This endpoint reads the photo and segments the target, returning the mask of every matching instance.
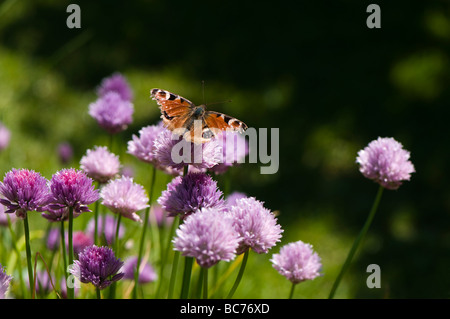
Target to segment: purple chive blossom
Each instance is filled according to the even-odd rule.
[[[273,213],[268,209],[263,206],[263,202],[259,201],[252,197],[237,200],[235,205],[231,207],[230,212],[233,218],[236,231],[240,234],[241,241],[236,253],[240,254],[246,251],[250,248],[257,253],[267,253],[269,249],[276,245],[276,243],[280,241],[282,230]]]
[[[5,296],[7,291],[9,287],[10,282],[12,278],[11,276],[7,275],[5,270],[0,263],[0,299],[5,299]]]
[[[124,276],[124,272],[119,272],[124,263],[121,260],[116,258],[112,249],[104,246],[100,247],[94,245],[86,247],[82,252],[79,253],[78,260],[75,260],[70,272],[72,274],[76,277],[83,283],[92,283],[93,285],[101,290],[108,287],[114,282],[119,280]]]
[[[321,260],[317,253],[313,251],[312,245],[304,243],[301,241],[297,241],[286,245],[281,248],[279,254],[273,254],[271,261],[275,269],[282,275],[295,284],[299,283],[306,280],[311,280],[321,275],[320,272],[322,266],[321,264]]]
[[[410,181],[410,174],[415,172],[413,164],[409,161],[410,155],[409,151],[404,150],[402,144],[391,138],[382,138],[380,137],[376,140],[370,142],[368,146],[362,150],[359,151],[356,161],[360,166],[360,171],[365,177],[378,183],[385,188],[393,190],[398,189],[404,180]]]
[[[141,284],[152,282],[156,280],[158,276],[152,266],[148,263],[142,261],[141,265],[139,268],[140,273],[139,275],[138,282]],[[124,279],[134,280],[134,273],[136,269],[137,261],[137,256],[133,256],[125,260],[123,268],[124,275]]]
[[[0,151],[1,151],[6,148],[9,144],[11,135],[10,131],[0,122]]]
[[[217,137],[217,141],[222,148],[221,160],[218,165],[211,167],[213,168],[209,169],[217,174],[222,174],[226,172],[229,167],[237,165],[244,162],[245,158],[248,154],[249,151],[248,144],[244,137],[236,132],[225,131]]]
[[[81,158],[80,163],[80,167],[88,176],[97,181],[101,183],[105,183],[109,180],[112,179],[119,173],[120,167],[119,157],[116,155],[108,151],[107,147],[101,146],[95,146],[94,150],[87,150],[86,155]]]
[[[167,190],[163,191],[161,195],[157,201],[161,206],[165,210],[169,213],[169,216],[174,216],[179,215],[183,218],[192,213],[203,208],[215,208],[222,211],[226,208],[224,200],[222,198],[223,193],[217,188],[217,182],[213,180],[210,176],[204,173],[191,173],[182,177],[180,176],[173,179],[167,186]]]
[[[116,222],[115,218],[109,215],[104,215],[103,217],[99,217],[98,222],[98,229],[97,233],[98,237],[101,241],[104,241],[106,245],[110,246],[114,243],[116,230]],[[95,220],[93,217],[89,222],[87,226],[86,231],[87,235],[92,239],[94,238],[95,228]],[[119,239],[124,237],[125,229],[121,224],[119,227]]]
[[[58,145],[58,154],[60,161],[62,164],[66,164],[70,162],[72,160],[73,156],[73,149],[71,145],[67,142],[63,142]]]
[[[49,197],[50,205],[48,205],[49,209],[57,210],[66,207],[73,208],[76,213],[88,212],[90,211],[87,205],[91,204],[99,199],[99,193],[94,188],[92,179],[87,176],[83,171],[70,168],[72,169],[62,169],[54,174],[49,184],[51,193]]]
[[[100,126],[111,134],[115,134],[125,130],[132,121],[132,116],[134,112],[134,107],[132,103],[122,99],[118,93],[114,92],[107,92],[104,96],[100,97],[97,101],[89,105],[89,114],[97,121]]]
[[[162,132],[167,131],[171,132],[165,128],[161,121],[156,125],[150,125],[143,128],[139,131],[139,136],[133,135],[131,140],[128,143],[128,148],[127,152],[142,161],[154,165],[156,168],[165,172],[168,174],[176,176],[182,174],[182,169],[175,169],[161,164],[158,160],[155,155],[155,142],[157,138]]]
[[[133,98],[133,93],[131,88],[127,81],[123,75],[119,73],[115,73],[109,77],[103,79],[100,85],[97,89],[97,94],[100,98],[105,95],[109,92],[115,92],[120,95],[121,99],[125,101],[131,101]]]
[[[102,188],[100,195],[103,199],[102,204],[107,207],[113,212],[121,215],[132,220],[142,222],[139,216],[136,212],[145,208],[148,207],[148,197],[142,185],[134,183],[132,178],[122,176],[121,178],[111,181]]]
[[[203,171],[210,169],[221,161],[222,153],[222,149],[219,143],[216,139],[212,139],[208,142],[200,144],[191,143],[169,130],[166,129],[159,134],[154,143],[154,155],[159,164],[163,166],[167,166],[177,170],[182,170],[184,166],[188,165],[197,171]]]
[[[27,169],[13,169],[6,173],[3,182],[0,182],[0,193],[5,198],[0,198],[0,203],[7,207],[6,213],[11,213],[15,212],[18,217],[24,218],[27,211],[39,211],[47,202],[49,191],[47,184],[47,180],[38,173]]]
[[[163,127],[162,122],[157,125],[150,125],[142,128],[139,132],[139,136],[135,135],[132,136],[132,140],[128,141],[128,147],[127,152],[142,161],[148,163],[155,164],[154,147],[154,142],[159,134],[164,130],[168,130]]]
[[[220,260],[229,261],[235,257],[236,251],[240,240],[238,235],[234,229],[232,220],[228,214],[213,208],[208,208],[200,210],[186,218],[183,224],[177,229],[175,238],[173,242],[175,250],[180,251],[183,256],[194,257],[201,267],[208,268],[217,264]]]

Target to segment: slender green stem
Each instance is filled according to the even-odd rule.
[[[96,291],[96,293],[97,299],[101,299],[101,293],[99,288],[97,286]]]
[[[73,249],[73,207],[69,207],[69,217],[68,232],[68,236],[69,252],[68,250],[69,258],[69,265],[73,265],[74,254]],[[67,287],[68,300],[69,299],[74,299],[74,287]]]
[[[149,214],[151,208],[152,202],[153,192],[156,176],[156,170],[155,166],[152,166],[152,175],[150,187],[149,192],[149,205],[145,211],[143,226],[140,243],[139,248],[138,257],[136,267],[134,274],[134,278],[135,284],[133,290],[133,299],[136,299],[137,297],[138,282],[141,262],[143,254],[146,231],[148,226]]]
[[[208,268],[202,268],[203,272],[203,299],[208,299]]]
[[[250,250],[249,248],[244,254],[244,255],[239,272],[233,286],[232,287],[227,297],[227,299],[231,299],[233,296],[243,276],[244,271],[246,266]]]
[[[14,231],[12,225],[9,215],[7,215],[8,222],[8,226],[11,236],[12,244],[13,248],[16,253],[19,267],[19,278],[21,286],[22,294],[24,297],[25,295],[25,290],[26,292],[25,284],[23,278],[22,271],[22,267],[20,255],[21,255],[16,244],[17,242],[16,236]]]
[[[27,265],[28,268],[29,286],[32,291],[33,283],[34,283],[33,276],[32,260],[30,244],[29,228],[28,221],[28,212],[25,212],[24,224],[25,240],[26,247]]]
[[[64,270],[63,270],[66,281],[67,284],[67,270],[68,272],[67,265],[67,257],[66,253],[65,236],[64,221],[61,221],[60,224],[60,229],[61,245],[61,249],[63,258],[63,262]]]
[[[197,285],[194,292],[195,292],[195,296],[194,294],[193,298],[198,299],[200,299],[202,291],[204,275],[204,268],[202,267],[200,267],[200,271],[197,279]]]
[[[292,299],[295,287],[296,287],[296,283],[292,283],[292,284],[289,295],[288,299]]]
[[[172,223],[167,240],[167,242],[163,250],[162,248],[160,249],[165,251],[162,257],[160,271],[158,288],[156,294],[156,298],[159,298],[164,280],[164,271],[166,264],[168,256],[169,256],[171,244],[171,238],[172,238],[179,223],[179,219],[176,217],[174,217]]]
[[[99,204],[100,200],[97,200],[95,203],[94,219],[95,223],[94,230],[94,245],[98,245],[98,227],[99,209]],[[100,183],[98,181],[97,183],[97,189],[101,188],[100,187]]]
[[[194,258],[192,257],[185,257],[185,265],[183,277],[182,287],[180,297],[180,299],[187,299],[188,297],[189,292],[191,275]]]
[[[176,280],[177,271],[180,254],[180,252],[179,251],[175,251],[172,265],[171,277],[170,278],[168,294],[168,299],[172,299],[173,295],[174,288]]]
[[[114,247],[115,245],[115,257],[118,258],[119,258],[119,251],[120,247],[119,240],[119,235],[121,220],[122,214],[119,213],[117,217],[116,227],[115,236]]]
[[[376,197],[366,221],[358,236],[355,240],[351,249],[346,259],[344,264],[341,269],[339,274],[334,283],[329,296],[329,300],[333,298],[336,291],[343,276],[347,270],[361,242],[365,236],[371,224],[377,210],[384,188],[380,185]]]

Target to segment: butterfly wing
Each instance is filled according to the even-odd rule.
[[[151,89],[151,98],[155,100],[160,107],[161,113],[161,117],[166,128],[172,130],[179,129],[184,127],[186,122],[190,117],[192,113],[195,106],[192,102],[180,96],[164,90],[158,89]]]
[[[210,128],[215,128],[223,131],[226,130],[238,131],[241,133],[248,128],[246,124],[239,120],[235,118],[225,114],[218,112],[212,111],[208,111],[205,113],[204,120],[205,124]]]

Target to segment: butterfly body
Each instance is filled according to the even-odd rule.
[[[161,113],[161,117],[166,128],[176,132],[180,132],[186,140],[196,143],[203,143],[208,141],[214,136],[220,134],[220,131],[229,130],[242,132],[247,129],[247,125],[239,120],[230,116],[217,112],[207,110],[206,105],[202,104],[197,106],[190,101],[180,96],[164,90],[158,89],[151,89],[151,97],[157,102],[160,107]]]

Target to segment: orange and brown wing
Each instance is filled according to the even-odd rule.
[[[239,120],[235,118],[222,113],[211,111],[207,111],[204,116],[205,124],[210,128],[215,128],[223,131],[225,130],[229,130],[243,132],[248,128],[246,124]]]
[[[172,130],[178,129],[184,127],[186,120],[191,116],[192,110],[195,106],[192,102],[180,96],[164,90],[158,89],[151,89],[151,98],[155,100],[160,107],[161,113],[161,117],[165,126],[169,129]]]

